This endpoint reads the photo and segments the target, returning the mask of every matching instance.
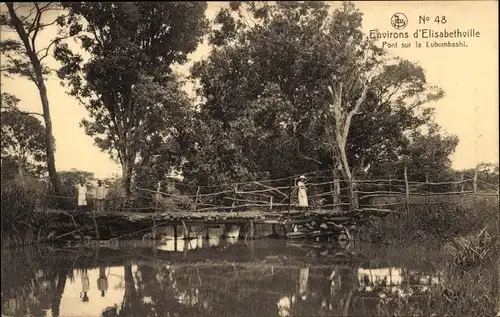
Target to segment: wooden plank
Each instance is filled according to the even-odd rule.
[[[406,199],[406,209],[407,213],[409,211],[410,201],[410,195],[408,181],[407,168],[405,165],[404,172],[405,185]]]

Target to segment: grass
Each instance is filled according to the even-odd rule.
[[[456,238],[477,234],[484,229],[492,236],[498,236],[498,202],[490,199],[481,198],[475,199],[470,199],[466,201],[457,201],[415,204],[410,207],[410,212],[395,213],[383,219],[379,218],[372,219],[366,223],[362,230],[361,239],[370,242],[392,245],[399,245],[435,242],[439,244],[449,242]]]
[[[419,256],[411,257],[412,262],[424,261],[434,266],[437,271],[442,272],[442,278],[439,284],[432,289],[432,293],[426,301],[417,303],[399,298],[383,306],[388,310],[379,313],[400,316],[493,316],[500,311],[500,259],[499,210],[498,200],[484,197],[469,197],[466,199],[442,201],[434,203],[425,202],[412,205],[409,213],[394,214],[384,219],[373,219],[362,228],[361,240],[384,245],[395,250],[408,249],[429,250],[428,254],[423,253]]]
[[[23,244],[33,242],[37,240],[37,229],[41,219],[41,213],[38,212],[43,204],[44,192],[43,186],[35,180],[28,178],[21,179],[17,178],[16,179],[3,183],[1,187],[1,232],[2,246],[14,244]]]

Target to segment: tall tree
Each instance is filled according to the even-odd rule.
[[[431,124],[429,128],[425,132],[419,130],[415,131],[409,136],[410,144],[403,157],[403,163],[408,166],[408,172],[411,180],[418,181],[424,181],[429,180],[429,175],[436,179],[445,179],[451,175],[451,161],[450,157],[454,152],[459,143],[458,137],[453,135],[447,135],[442,132],[440,127],[436,124]]]
[[[229,171],[229,167],[269,175],[276,178],[312,170],[335,169],[339,163],[345,178],[352,179],[352,171],[363,171],[374,168],[385,161],[397,160],[408,145],[407,133],[428,122],[432,111],[421,106],[442,96],[442,91],[427,84],[423,69],[407,61],[390,59],[370,41],[365,38],[361,30],[362,15],[349,2],[330,13],[328,4],[321,2],[234,2],[227,8],[222,9],[216,17],[211,39],[214,48],[208,58],[193,66],[193,77],[200,80],[199,94],[207,98],[200,107],[199,120],[219,134],[211,142],[194,136],[187,152],[189,164],[199,170],[192,174],[208,174],[195,165],[200,162],[218,164],[221,170]],[[212,153],[217,153],[224,158],[211,161]],[[205,126],[196,121],[195,126]]]
[[[19,100],[14,96],[6,93],[2,93],[1,98],[2,111],[0,116],[1,128],[1,133],[0,137],[1,143],[2,174],[7,173],[5,167],[11,163],[17,170],[19,175],[23,177],[26,173],[36,177],[41,176],[46,169],[45,129],[39,120],[32,116],[17,109],[16,105]]]
[[[131,179],[138,160],[147,157],[148,153],[140,153],[146,146],[156,138],[168,138],[170,134],[175,133],[176,118],[182,117],[183,108],[187,107],[187,97],[182,92],[178,78],[173,73],[171,67],[174,63],[182,63],[186,61],[187,55],[195,50],[206,28],[205,12],[206,2],[139,2],[117,3],[105,2],[62,4],[72,13],[65,23],[66,27],[82,30],[78,36],[83,50],[91,56],[87,61],[64,45],[58,46],[55,56],[63,65],[58,74],[71,88],[71,95],[75,96],[84,104],[90,115],[90,120],[81,121],[87,134],[94,137],[96,144],[104,151],[108,151],[113,158],[117,157],[121,164],[125,192],[128,197],[131,192]],[[158,133],[160,126],[163,134]]]
[[[79,181],[83,178],[86,181],[91,181],[95,180],[95,176],[93,172],[83,171],[75,169],[72,169],[68,171],[63,171],[59,172],[59,176],[62,184],[65,189],[74,189],[75,186],[81,182]]]
[[[54,2],[42,3],[22,3],[4,2],[8,10],[0,14],[0,26],[6,28],[14,30],[17,35],[18,39],[2,39],[0,42],[0,52],[2,56],[2,63],[1,68],[2,74],[19,76],[27,78],[37,86],[39,93],[43,111],[43,116],[45,127],[45,135],[47,167],[51,183],[57,195],[61,192],[61,186],[57,175],[55,161],[55,148],[52,130],[52,122],[50,114],[50,107],[45,82],[46,76],[50,74],[50,69],[44,64],[46,58],[50,55],[55,44],[69,37],[69,34],[61,34],[52,40],[49,44],[44,47],[39,47],[40,36],[46,28],[56,24],[62,18],[57,15],[58,7]],[[51,17],[55,11],[57,17]]]

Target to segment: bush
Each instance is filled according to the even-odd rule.
[[[498,203],[486,200],[474,200],[467,204],[456,202],[443,202],[436,204],[430,204],[424,203],[412,206],[410,212],[406,213],[396,213],[383,219],[378,218],[365,224],[361,238],[366,241],[392,244],[397,243],[415,243],[433,241],[438,243],[447,242],[459,236],[466,236],[479,231],[485,228],[493,235],[498,234],[496,225],[498,214]]]
[[[36,180],[29,178],[23,179],[16,179],[3,183],[1,187],[1,230],[2,244],[5,245],[13,243],[19,244],[33,242],[36,238],[36,232],[40,219],[44,198],[45,192],[42,185]]]

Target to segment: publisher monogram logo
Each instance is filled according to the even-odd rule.
[[[395,13],[391,18],[391,25],[396,29],[401,30],[399,29],[403,29],[407,26],[408,22],[408,19],[405,14],[401,13]]]

